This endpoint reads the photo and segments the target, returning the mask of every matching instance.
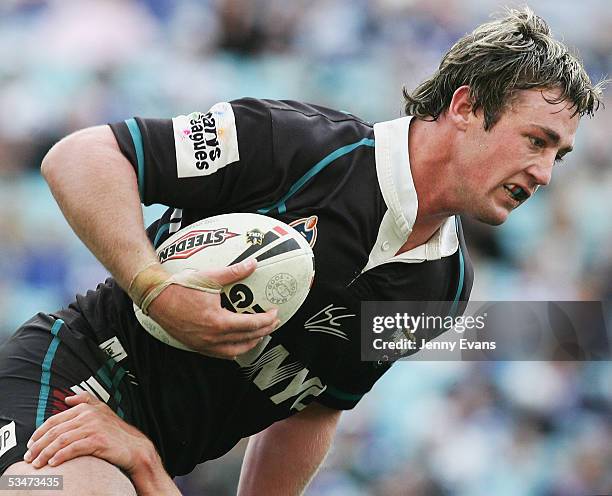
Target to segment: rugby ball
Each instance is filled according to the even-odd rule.
[[[164,269],[171,273],[176,273],[187,268],[202,270],[213,269],[231,265],[254,257],[258,263],[256,270],[245,279],[225,286],[221,295],[221,303],[224,308],[239,313],[258,313],[276,307],[281,326],[290,319],[306,299],[314,277],[314,256],[308,241],[293,228],[271,217],[249,213],[230,213],[203,219],[179,230],[157,248],[156,253]],[[171,346],[188,351],[192,350],[169,334],[149,316],[144,315],[138,306],[134,305],[135,314],[142,327],[157,339]]]

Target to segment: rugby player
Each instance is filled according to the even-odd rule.
[[[526,8],[485,24],[459,40],[444,57],[438,71],[410,94],[404,90],[406,117],[372,125],[352,115],[300,102],[247,99],[218,103],[209,110],[171,119],[136,119],[79,131],[56,144],[43,160],[42,171],[56,199],[75,232],[114,276],[58,313],[39,314],[22,326],[0,351],[0,440],[0,474],[63,474],[65,494],[179,494],[171,477],[189,472],[198,464],[225,454],[242,438],[250,436],[238,492],[244,495],[300,495],[329,450],[341,410],[353,408],[390,365],[360,361],[359,306],[361,300],[448,301],[448,311],[460,311],[471,291],[472,269],[462,236],[459,213],[496,226],[550,180],[555,163],[571,150],[581,115],[592,116],[600,104],[601,85],[592,84],[580,61],[552,37],[546,23]],[[217,213],[260,212],[294,225],[312,242],[316,260],[316,278],[308,299],[288,324],[274,332],[278,322],[274,310],[259,314],[235,314],[220,306],[218,286],[242,279],[256,268],[252,262],[200,274],[193,288],[179,277],[169,286],[154,249],[181,227]],[[157,341],[140,327],[133,313],[133,301],[174,336],[200,353],[183,352]],[[168,211],[145,231],[140,204],[167,204]]]

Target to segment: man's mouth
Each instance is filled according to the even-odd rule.
[[[504,184],[504,188],[509,196],[514,200],[521,203],[530,197],[530,194],[520,186],[513,184]]]

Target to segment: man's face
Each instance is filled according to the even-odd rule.
[[[496,124],[488,132],[483,129],[483,113],[479,110],[476,115],[471,114],[470,122],[460,145],[460,165],[457,195],[461,204],[460,210],[485,223],[496,225],[503,223],[511,211],[521,205],[541,186],[545,186],[550,182],[554,164],[572,148],[579,121],[579,116],[572,117],[573,111],[567,101],[556,104],[548,103],[545,99],[551,100],[559,95],[558,90],[519,90],[511,106],[506,109]]]

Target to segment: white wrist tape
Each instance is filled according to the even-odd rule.
[[[134,302],[142,311],[144,315],[148,315],[148,309],[151,304],[161,293],[164,289],[173,284],[205,292],[218,294],[222,291],[223,287],[218,283],[201,274],[198,270],[188,268],[175,274],[170,274],[164,270],[158,262],[152,262],[136,273],[132,279],[128,288],[128,294]]]

